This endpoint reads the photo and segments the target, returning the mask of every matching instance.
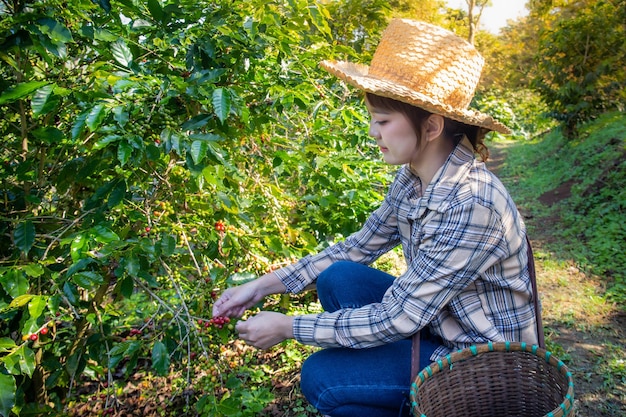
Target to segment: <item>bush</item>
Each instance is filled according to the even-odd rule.
[[[221,290],[288,263],[333,238],[353,232],[380,198],[389,174],[383,166],[367,160],[374,150],[367,143],[363,113],[343,104],[350,96],[316,65],[333,53],[327,11],[315,2],[193,2],[185,0],[133,2],[47,0],[14,3],[1,9],[0,48],[2,54],[0,96],[0,132],[5,143],[0,153],[0,187],[2,210],[0,229],[7,238],[0,241],[0,416],[63,410],[81,377],[109,387],[141,366],[161,375],[190,368],[194,355],[206,358],[206,366],[222,370],[230,393],[227,397],[220,382],[196,399],[214,415],[228,415],[232,401],[270,401],[262,389],[254,399],[244,399],[239,385],[220,361],[221,346],[231,338],[232,324],[211,317],[211,303]],[[115,397],[106,397],[107,411]]]

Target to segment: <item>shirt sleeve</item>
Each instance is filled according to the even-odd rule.
[[[485,270],[497,260],[506,255],[506,243],[502,236],[501,223],[493,212],[484,206],[476,204],[458,206],[443,213],[427,212],[426,216],[433,217],[422,226],[422,238],[417,252],[406,273],[399,277],[389,289],[381,302],[354,309],[344,309],[333,312],[299,316],[294,319],[294,337],[302,343],[326,347],[367,348],[392,342],[406,338],[427,325],[452,299],[457,296]]]
[[[394,206],[394,188],[393,185],[378,209],[373,212],[359,231],[351,235],[343,241],[335,244],[316,254],[305,257],[291,265],[276,271],[276,274],[285,285],[288,292],[297,293],[316,280],[320,273],[333,263],[342,260],[347,260],[367,265],[373,262],[382,255],[400,244],[400,234],[397,224],[397,211]]]

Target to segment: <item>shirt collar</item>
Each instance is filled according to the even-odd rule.
[[[457,195],[465,183],[475,159],[473,148],[468,138],[466,136],[454,149],[445,162],[435,175],[420,199],[417,207],[416,218],[423,216],[426,210],[437,211],[443,211],[447,209],[453,200],[453,197]],[[407,165],[406,170],[407,175],[413,176],[415,181],[419,181],[419,178],[415,178],[415,174],[411,173]]]

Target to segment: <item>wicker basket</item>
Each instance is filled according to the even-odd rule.
[[[447,356],[425,368],[420,372],[411,386],[410,394],[412,413],[414,417],[537,417],[544,416],[551,417],[574,416],[574,400],[573,381],[571,373],[564,364],[549,352],[536,346],[523,343],[504,342],[479,345],[458,351]]]

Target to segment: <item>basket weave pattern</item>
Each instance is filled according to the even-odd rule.
[[[420,372],[411,387],[410,393],[413,415],[417,417],[471,417],[475,416],[488,417],[553,417],[574,416],[573,404],[574,400],[573,381],[571,373],[566,366],[549,352],[534,345],[509,342],[480,345],[458,351],[432,364]]]

